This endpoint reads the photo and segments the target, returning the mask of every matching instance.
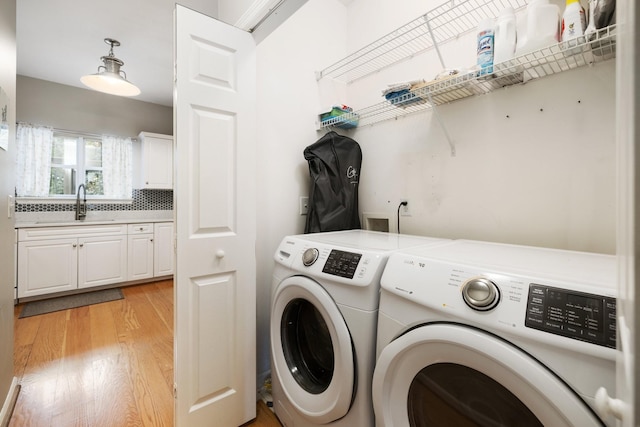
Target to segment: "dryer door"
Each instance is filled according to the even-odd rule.
[[[399,427],[416,426],[520,426],[588,427],[604,425],[580,397],[545,366],[515,346],[492,334],[463,325],[443,323],[433,323],[416,328],[394,340],[383,349],[377,362],[373,380],[373,401],[377,425]]]
[[[277,288],[273,296],[271,316],[271,342],[272,364],[281,386],[289,401],[300,414],[314,423],[321,424],[329,423],[346,415],[353,399],[355,379],[355,360],[351,337],[346,324],[337,306],[329,294],[317,282],[307,277],[295,276],[283,280]]]

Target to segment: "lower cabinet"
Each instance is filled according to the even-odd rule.
[[[99,286],[126,281],[127,279],[127,241],[125,236],[104,236],[106,237],[86,238],[78,238],[78,288],[85,288]]]
[[[174,274],[174,246],[173,242],[174,226],[173,222],[154,223],[154,258],[153,263],[154,267],[154,277],[169,275]]]
[[[18,297],[21,298],[49,293],[67,291],[77,289],[77,268],[78,262],[77,255],[77,239],[57,239],[40,241],[19,242],[18,247]]]
[[[60,227],[25,229],[19,229],[18,246],[18,297],[21,298],[121,282],[127,281],[127,245],[126,226],[89,226],[87,227]]]
[[[129,263],[128,270],[128,280],[135,280],[166,276],[173,274],[174,255],[173,246],[173,222],[161,222],[153,224],[149,223],[143,224],[130,224],[128,228],[128,259]]]
[[[154,245],[153,224],[130,224],[128,227],[128,273],[127,280],[138,280],[150,278],[154,277]]]
[[[22,298],[151,278],[172,275],[174,270],[173,222],[139,224],[70,226],[35,228],[22,228],[18,230],[17,259],[17,297]]]

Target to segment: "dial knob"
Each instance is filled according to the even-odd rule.
[[[495,284],[486,278],[474,278],[465,282],[462,286],[462,295],[466,304],[473,309],[480,311],[487,311],[493,309],[499,303],[499,290]]]
[[[310,266],[315,263],[318,258],[319,254],[319,253],[318,249],[314,248],[310,248],[306,250],[305,250],[302,257],[302,261],[305,266]]]

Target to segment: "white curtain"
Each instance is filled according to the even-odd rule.
[[[107,197],[120,198],[132,198],[132,142],[131,138],[123,138],[115,136],[103,135],[102,140],[102,156],[103,176],[104,194]]]
[[[53,129],[48,127],[19,123],[17,129],[17,134],[16,143],[17,147],[16,162],[16,188],[17,196],[45,197],[49,197],[50,181],[50,173],[53,142]]]

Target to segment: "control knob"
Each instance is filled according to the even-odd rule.
[[[491,281],[485,278],[473,278],[465,282],[462,286],[462,295],[465,302],[468,306],[475,310],[482,311],[487,311],[496,307],[499,302],[499,297],[500,295],[498,287]]]
[[[318,249],[314,248],[310,248],[305,250],[302,256],[302,261],[304,266],[310,266],[314,264],[318,258],[319,257],[319,253]]]

